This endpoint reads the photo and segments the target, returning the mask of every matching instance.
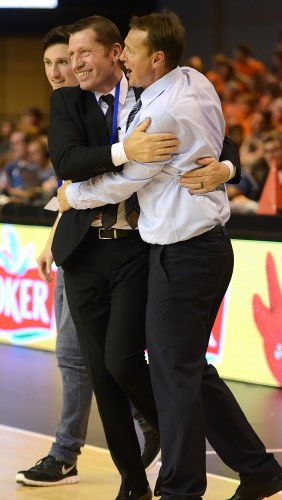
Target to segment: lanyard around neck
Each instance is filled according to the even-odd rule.
[[[116,86],[115,89],[114,104],[114,108],[112,124],[112,130],[110,138],[110,144],[112,145],[114,142],[116,138],[117,132],[118,109],[119,104],[120,86],[120,81],[119,81]],[[97,103],[95,92],[93,92],[93,95]]]

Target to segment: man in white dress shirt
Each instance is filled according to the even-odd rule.
[[[184,45],[184,30],[176,15],[170,12],[133,18],[122,56],[130,85],[144,88],[141,108],[128,129],[128,133],[148,115],[151,119],[150,132],[166,131],[174,133],[180,140],[179,153],[168,161],[145,164],[127,163],[120,174],[108,173],[80,183],[71,184],[65,183],[59,194],[62,212],[70,208],[87,209],[121,201],[137,191],[141,210],[138,225],[141,237],[151,245],[150,256],[149,288],[147,308],[147,339],[152,383],[158,411],[161,440],[163,471],[162,500],[200,500],[204,494],[206,487],[205,458],[205,423],[202,396],[205,389],[205,373],[208,369],[205,356],[213,323],[231,278],[233,266],[233,252],[225,224],[229,217],[229,205],[224,185],[209,193],[193,195],[181,188],[178,179],[182,173],[197,168],[196,159],[205,156],[219,157],[223,142],[225,125],[218,97],[212,86],[203,75],[190,68],[178,68]],[[253,448],[253,462],[252,474],[239,469],[242,481],[232,500],[258,500],[279,491],[282,486],[281,469],[271,454],[267,454],[257,436],[244,420],[244,415],[238,410],[238,416],[246,432],[236,436],[242,447],[242,456]],[[231,395],[223,389],[224,404],[230,408],[235,404]],[[229,421],[223,424],[220,432],[224,435],[230,431]],[[63,198],[65,192],[68,202]]]

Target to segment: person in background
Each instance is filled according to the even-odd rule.
[[[281,187],[282,185],[282,133],[278,130],[272,130],[261,134],[262,152],[259,166],[260,168],[258,173],[259,191],[258,197],[260,197],[271,166],[274,160],[277,164],[278,172],[278,176]],[[257,165],[253,165],[254,171]]]
[[[266,69],[263,63],[259,60],[254,58],[251,49],[247,44],[243,43],[238,43],[233,49],[233,56],[232,63],[234,70],[236,74],[242,82],[248,85],[250,78],[255,76],[260,77],[266,73]]]
[[[183,66],[187,66],[193,68],[202,73],[205,74],[204,64],[202,59],[201,57],[197,55],[193,55],[185,60],[183,64]]]
[[[43,127],[43,113],[39,108],[35,107],[29,107],[22,112],[20,116],[18,125],[20,129],[24,130],[29,134],[35,135],[39,135],[44,132]]]
[[[28,158],[30,162],[39,167],[38,179],[39,183],[38,190],[38,194],[40,197],[41,203],[47,203],[51,197],[56,195],[57,187],[57,177],[54,170],[51,162],[48,148],[47,137],[42,135],[31,139],[28,143]]]
[[[105,173],[83,182],[67,182],[58,190],[60,209],[66,221],[79,216],[71,207],[81,211],[81,219],[92,216],[105,205],[128,200],[137,190],[141,210],[138,225],[142,238],[150,244],[150,269],[148,285],[147,320],[147,337],[151,376],[158,409],[163,467],[162,500],[200,500],[206,489],[205,464],[205,431],[212,446],[227,463],[233,462],[240,473],[241,483],[231,500],[260,500],[282,490],[282,469],[251,428],[238,404],[213,367],[205,362],[205,354],[213,323],[232,274],[233,254],[225,224],[230,214],[225,188],[200,196],[191,196],[179,186],[179,176],[184,170],[197,168],[196,159],[201,155],[219,156],[224,135],[224,123],[220,103],[213,88],[201,74],[192,69],[178,67],[184,44],[184,30],[177,16],[171,12],[133,18],[121,58],[125,65],[129,84],[144,88],[131,124],[128,129],[129,135],[147,115],[151,117],[150,132],[158,132],[160,128],[174,131],[180,138],[179,153],[170,161],[143,164],[130,162],[125,165],[122,173]],[[71,309],[78,325],[80,319],[86,320],[91,300],[88,296],[95,259],[89,250],[90,234],[64,262],[66,287]],[[70,46],[74,69],[78,72],[81,88],[90,89],[94,77],[89,69],[90,35],[86,21],[81,21],[71,33]],[[66,159],[61,159],[72,130],[64,124],[65,144],[60,144],[56,136],[64,105],[61,96],[53,95],[50,146],[55,168],[66,175]],[[143,494],[119,494],[117,498],[151,499],[144,485]],[[52,246],[58,258],[66,258],[57,243]],[[88,47],[85,57],[83,47]],[[71,107],[70,99],[66,99],[67,104]],[[213,397],[218,392],[219,400]],[[76,157],[71,151],[72,161]],[[211,405],[205,405],[210,398]]]
[[[39,183],[38,178],[39,168],[28,159],[28,144],[31,138],[24,130],[15,130],[10,137],[10,161],[3,167],[2,174],[2,192],[6,197],[6,202],[29,202],[33,195],[34,181],[36,179],[37,186]]]
[[[9,120],[3,120],[0,125],[0,168],[5,162],[6,156],[8,160],[8,156],[10,148],[10,137],[12,133],[15,129],[15,125],[13,121]]]
[[[19,471],[16,475],[16,482],[25,485],[43,486],[71,484],[80,481],[77,469],[77,459],[85,443],[89,416],[92,402],[93,390],[80,349],[76,331],[69,309],[65,293],[63,272],[60,266],[56,274],[54,305],[57,329],[56,356],[62,376],[63,388],[63,402],[61,416],[56,433],[56,439],[47,455],[29,469]],[[42,41],[43,55],[46,76],[53,89],[76,86],[78,82],[72,70],[68,52],[69,26],[65,25],[54,28],[45,35]],[[53,167],[51,168],[49,152],[44,138],[37,137],[27,143],[29,159],[34,163],[39,165],[42,171],[42,189],[54,188],[54,177],[50,173],[54,174]],[[144,419],[136,409],[132,407],[132,412],[144,436],[144,445],[142,453],[142,459],[145,467],[150,467],[158,457],[160,447],[159,436]],[[54,230],[58,222],[57,220],[52,229],[45,248],[38,259],[38,269],[40,277],[48,282],[51,278],[51,267],[53,260],[50,244]],[[44,179],[46,173],[48,178]]]

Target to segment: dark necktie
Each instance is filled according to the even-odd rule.
[[[134,229],[137,227],[140,210],[139,202],[138,201],[137,194],[133,193],[125,202],[125,218],[128,224]],[[126,126],[126,131],[140,109],[142,105],[141,99],[139,99],[134,106],[128,116]]]
[[[140,97],[130,112],[127,119],[126,126],[126,131],[127,131],[129,126],[140,109],[142,105],[142,102]]]
[[[108,204],[103,207],[101,213],[102,211],[102,224],[103,228],[107,229],[111,228],[115,224],[117,220],[117,216],[118,208],[119,204]],[[102,95],[99,99],[104,101],[108,104],[108,108],[105,114],[105,118],[110,138],[112,134],[112,125],[114,110],[114,97],[111,93],[106,95]],[[116,137],[115,141],[118,138]]]
[[[108,107],[108,108],[104,116],[105,116],[105,119],[107,126],[109,134],[109,137],[111,137],[112,131],[112,125],[114,109],[114,97],[112,94],[108,94],[106,95],[102,95],[99,99],[107,103]]]

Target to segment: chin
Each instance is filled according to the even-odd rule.
[[[80,82],[80,84],[79,84],[81,89],[84,90],[88,91],[91,90],[90,85],[88,82]]]
[[[138,82],[135,82],[137,81],[133,78],[130,78],[129,76],[129,85],[133,87],[139,87]]]

